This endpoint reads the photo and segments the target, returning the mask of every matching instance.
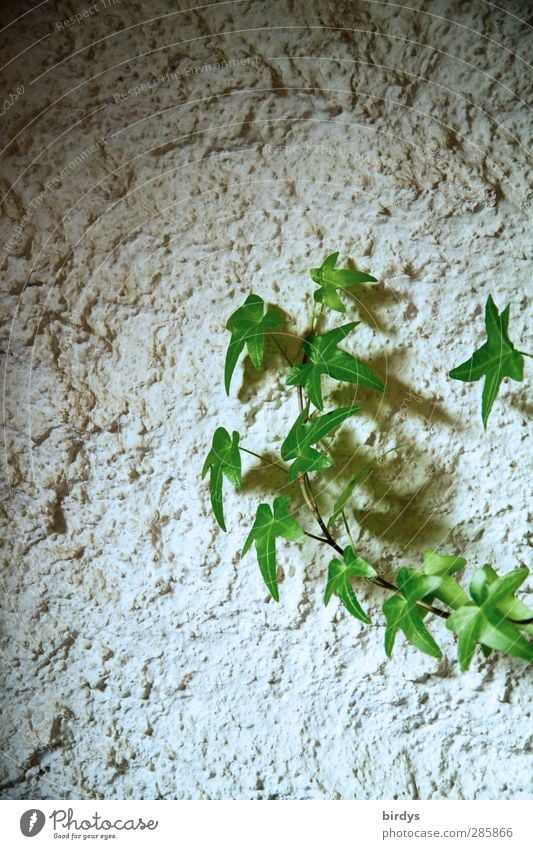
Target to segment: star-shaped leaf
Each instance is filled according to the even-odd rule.
[[[233,430],[232,438],[224,427],[217,428],[213,437],[212,446],[206,458],[202,471],[202,478],[210,468],[210,493],[213,510],[217,521],[222,530],[226,530],[223,513],[222,494],[223,475],[238,488],[241,484],[241,461],[239,449],[239,434]]]
[[[449,372],[451,378],[463,381],[476,381],[485,376],[482,397],[482,419],[485,429],[493,405],[498,393],[501,382],[506,376],[518,381],[523,381],[524,360],[521,353],[517,351],[508,336],[508,328],[510,304],[499,314],[490,294],[485,309],[485,321],[487,340],[479,349],[475,351],[471,358]]]
[[[516,625],[521,629],[533,637],[533,625],[531,621],[533,618],[533,611],[525,604],[511,593],[507,596],[502,598],[496,605],[499,611],[507,618],[517,623],[525,623]],[[484,564],[483,569],[488,585],[491,586],[494,582],[498,580],[498,576],[494,569],[488,564]]]
[[[467,603],[469,599],[464,590],[453,576],[454,573],[463,569],[467,561],[462,557],[451,555],[440,555],[431,549],[427,549],[424,555],[424,575],[438,577],[440,583],[434,586],[431,595],[419,597],[431,602],[435,597],[454,609]]]
[[[325,606],[329,603],[332,594],[337,595],[350,614],[369,625],[371,620],[361,607],[351,584],[351,578],[374,578],[377,574],[372,566],[354,553],[352,547],[348,546],[343,553],[343,561],[334,558],[329,564],[328,577],[324,599]]]
[[[450,607],[455,609],[469,602],[469,598],[453,576],[455,572],[462,570],[466,564],[466,560],[461,557],[450,555],[440,555],[431,549],[427,549],[424,555],[424,568],[423,572],[411,569],[403,569],[399,575],[402,593],[407,600],[414,601],[422,600],[431,602],[436,598],[444,602]]]
[[[284,460],[295,460],[289,470],[289,479],[292,483],[299,475],[331,466],[331,461],[326,454],[310,446],[318,442],[350,416],[361,411],[361,406],[350,406],[340,408],[319,417],[306,421],[308,414],[308,409],[303,410],[292,427],[281,447],[281,455]]]
[[[459,608],[446,620],[447,627],[458,635],[458,654],[461,671],[467,671],[473,658],[477,642],[485,646],[529,661],[533,660],[533,643],[522,636],[519,628],[504,617],[498,605],[512,597],[529,573],[527,568],[516,569],[503,577],[495,577],[493,571],[485,567],[474,573],[470,587],[470,591],[473,601]]]
[[[454,573],[463,569],[466,564],[466,560],[460,556],[440,555],[431,549],[427,549],[424,555],[424,572],[408,570],[410,591],[413,596],[431,602],[436,598],[446,603],[449,607],[456,609],[470,603],[470,599],[462,588],[453,577]],[[522,630],[533,636],[533,626],[530,621],[533,617],[533,611],[511,593],[494,602],[497,609],[507,618],[513,621]],[[477,587],[483,585],[485,593],[496,582],[500,580],[496,572],[490,565],[486,564],[482,570],[478,570],[472,584],[475,593]],[[433,581],[430,587],[430,592],[426,592],[427,587],[423,579],[427,576],[438,579],[440,583]]]
[[[264,300],[259,296],[252,293],[246,299],[243,305],[230,316],[226,324],[226,329],[231,332],[231,338],[226,356],[224,377],[226,393],[229,394],[231,379],[240,354],[246,345],[252,363],[257,370],[261,369],[263,364],[265,331],[281,326],[281,316],[275,308],[267,308],[264,313]]]
[[[273,512],[268,504],[263,503],[258,506],[254,524],[244,544],[242,555],[246,554],[254,540],[261,574],[270,593],[275,600],[279,602],[279,595],[276,568],[276,538],[280,537],[292,541],[299,541],[306,535],[298,523],[287,511],[291,500],[290,496],[276,497],[273,503]]]
[[[387,623],[385,635],[385,649],[387,656],[391,656],[397,632],[401,630],[409,641],[421,651],[435,658],[442,658],[442,652],[435,641],[424,625],[423,620],[425,613],[417,604],[418,600],[430,594],[438,587],[440,578],[436,576],[421,575],[407,568],[403,568],[398,571],[397,582],[401,595],[394,595],[383,604],[383,610]]]
[[[308,335],[303,343],[305,362],[292,368],[287,378],[287,385],[300,385],[304,387],[310,400],[318,410],[323,410],[323,404],[321,388],[321,375],[325,374],[337,380],[367,387],[383,392],[384,386],[368,367],[347,352],[337,349],[338,344],[361,322],[352,322],[321,335]]]
[[[441,555],[431,549],[427,549],[424,554],[424,571],[426,575],[436,575],[444,577],[450,576],[456,572],[461,570],[465,567],[467,562],[465,558],[453,555]]]
[[[338,291],[347,292],[353,287],[362,283],[376,283],[377,279],[371,275],[358,270],[348,268],[334,269],[339,253],[338,251],[329,255],[319,268],[310,268],[310,275],[313,281],[318,284],[320,288],[314,292],[314,300],[332,309],[342,313],[346,311],[345,305],[339,296]]]

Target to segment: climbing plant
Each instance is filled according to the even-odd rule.
[[[461,671],[468,670],[477,646],[488,656],[494,649],[527,661],[533,659],[533,613],[515,594],[528,575],[527,568],[518,568],[500,577],[489,564],[474,571],[467,593],[456,578],[466,564],[464,557],[425,550],[420,568],[399,568],[392,581],[364,558],[354,542],[346,509],[353,492],[368,472],[368,467],[355,473],[331,506],[328,517],[319,509],[313,481],[321,471],[332,466],[332,459],[322,441],[362,410],[360,405],[343,406],[324,412],[323,376],[381,393],[387,390],[379,376],[365,363],[342,348],[343,341],[355,331],[360,322],[354,320],[326,332],[319,330],[325,309],[345,314],[345,298],[358,286],[377,283],[376,277],[354,268],[337,268],[338,251],[327,256],[320,267],[310,269],[310,277],[316,285],[308,331],[300,340],[296,363],[290,360],[279,339],[283,322],[278,308],[267,306],[259,295],[251,293],[227,321],[226,328],[231,335],[225,361],[224,382],[228,395],[236,365],[243,351],[257,371],[264,367],[265,337],[269,335],[281,351],[288,366],[285,383],[296,390],[300,411],[279,448],[279,459],[273,463],[287,475],[287,484],[297,484],[317,531],[309,531],[291,512],[291,495],[274,497],[272,504],[261,502],[242,548],[243,556],[254,546],[261,575],[272,598],[279,602],[278,568],[276,558],[276,539],[300,542],[308,536],[335,554],[328,564],[323,601],[327,605],[335,598],[349,614],[368,626],[371,620],[357,597],[357,585],[373,584],[391,593],[382,606],[385,623],[385,652],[390,658],[399,632],[417,649],[437,659],[443,654],[430,630],[429,620],[435,616],[445,619],[447,627],[457,636],[458,655]],[[451,376],[465,381],[486,375],[483,414],[485,424],[503,374],[520,379],[523,365],[507,336],[508,308],[500,316],[490,297],[485,314],[490,341],[467,362],[452,371]],[[272,464],[271,460],[241,443],[240,433],[217,427],[201,475],[210,474],[210,497],[215,518],[221,529],[226,530],[223,508],[223,478],[238,488],[242,482],[242,453]],[[495,347],[504,352],[505,360],[499,367],[494,359]]]

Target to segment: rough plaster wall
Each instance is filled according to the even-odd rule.
[[[477,657],[468,675],[459,675],[452,636],[438,620],[431,626],[446,655],[441,663],[419,654],[399,637],[392,661],[384,659],[380,591],[362,593],[374,625],[365,627],[322,598],[328,555],[314,544],[280,546],[282,603],[269,603],[253,555],[238,556],[258,500],[283,491],[283,479],[248,459],[243,490],[226,489],[227,535],[217,531],[199,473],[216,425],[238,428],[245,444],[259,451],[277,446],[295,413],[295,401],[274,369],[258,375],[246,364],[238,366],[229,400],[222,385],[226,317],[251,289],[282,305],[299,333],[304,331],[312,286],[306,270],[336,248],[383,281],[349,309],[363,321],[346,345],[387,379],[386,397],[360,392],[365,412],[341,431],[331,449],[340,465],[319,480],[324,503],[361,463],[400,443],[401,452],[388,455],[354,503],[358,549],[390,576],[399,565],[417,565],[426,546],[465,554],[470,570],[490,561],[503,572],[527,562],[527,384],[505,384],[485,435],[479,418],[480,385],[451,382],[445,374],[481,340],[483,304],[491,292],[501,308],[511,299],[513,335],[525,347],[530,170],[528,165],[531,32],[527,2],[328,2],[229,2],[178,14],[174,2],[109,3],[66,28],[57,24],[90,4],[3,4],[4,24],[29,11],[0,35],[8,59],[33,46],[4,68],[4,92],[26,88],[1,119],[7,148],[2,157],[2,276],[6,362],[6,521],[10,522],[3,564],[3,792],[9,798],[522,798],[530,793],[528,702],[530,672],[520,660]],[[353,393],[337,388],[331,402],[352,401]],[[151,82],[139,95],[126,89]]]

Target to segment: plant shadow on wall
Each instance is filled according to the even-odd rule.
[[[361,322],[352,320],[325,332],[320,328],[324,310],[346,313],[345,297],[362,284],[378,283],[371,275],[352,267],[336,268],[338,252],[328,255],[320,267],[309,270],[316,287],[305,338],[287,337],[286,316],[252,292],[225,324],[231,336],[226,355],[224,385],[229,396],[234,369],[244,351],[256,371],[262,371],[270,340],[274,342],[288,371],[285,383],[296,392],[299,413],[281,445],[279,460],[267,447],[243,446],[239,432],[217,427],[201,475],[210,474],[210,496],[215,517],[223,532],[226,528],[223,507],[223,479],[240,488],[243,482],[241,454],[251,455],[266,465],[268,480],[258,481],[257,471],[245,475],[246,484],[271,483],[278,494],[271,504],[262,502],[242,549],[243,557],[254,544],[261,574],[272,598],[279,602],[279,579],[276,557],[277,538],[301,543],[308,536],[335,554],[329,563],[324,598],[326,606],[335,596],[351,615],[365,623],[371,622],[356,595],[355,584],[375,585],[391,594],[382,605],[386,623],[385,652],[390,657],[399,632],[419,650],[439,660],[443,654],[427,626],[428,616],[443,618],[456,637],[461,671],[468,669],[478,646],[486,657],[496,650],[526,660],[533,660],[533,612],[515,595],[529,573],[525,567],[516,569],[501,577],[488,563],[473,573],[468,595],[456,578],[467,563],[459,554],[441,554],[427,547],[421,569],[401,567],[391,579],[362,556],[360,532],[358,539],[348,517],[357,516],[359,527],[402,546],[417,563],[421,558],[414,542],[446,537],[449,529],[430,511],[421,510],[422,482],[429,475],[441,483],[444,471],[435,464],[432,470],[424,469],[424,457],[412,440],[408,443],[410,471],[420,464],[422,475],[421,484],[406,492],[376,475],[370,492],[376,502],[387,501],[387,516],[376,519],[375,512],[349,506],[355,493],[371,476],[351,469],[362,448],[347,436],[331,445],[333,431],[363,411],[351,390],[350,403],[325,412],[324,392],[331,380],[382,396],[387,388],[374,369],[351,354],[342,345]],[[501,381],[506,374],[520,381],[523,373],[523,352],[517,352],[508,337],[509,305],[500,315],[490,296],[486,309],[487,342],[469,360],[450,372],[450,377],[470,381],[485,375],[482,409],[485,427]],[[440,424],[450,424],[448,415],[430,399],[411,394],[412,390],[397,378],[387,378],[390,397],[399,399],[402,415],[406,417],[410,405],[401,399],[418,400]],[[316,524],[314,532],[304,529],[297,519],[287,485],[298,486],[302,500]],[[343,464],[333,481],[342,485],[345,473],[348,479],[332,504],[324,504],[324,482],[335,467],[335,459]],[[387,456],[386,452],[370,461],[370,471]],[[374,418],[380,419],[381,403],[374,411]]]
[[[333,462],[331,477],[334,486],[343,489],[354,476],[360,476],[354,489],[347,512],[354,518],[361,532],[366,531],[379,540],[395,543],[395,549],[401,549],[404,557],[418,561],[422,545],[427,548],[435,539],[445,540],[452,530],[431,505],[442,499],[443,490],[448,491],[445,472],[435,461],[429,463],[427,455],[418,446],[414,440],[401,439],[401,445],[376,459],[369,457],[368,449],[357,443],[352,432],[346,429],[340,432],[328,450]],[[420,483],[406,483],[409,473],[415,468],[419,469]],[[323,474],[326,481],[329,475],[327,469]]]
[[[384,398],[377,398],[373,395],[369,394],[365,397],[364,404],[365,413],[372,416],[382,431],[395,421],[397,427],[397,418],[404,419],[410,417],[423,420],[427,425],[434,423],[450,427],[456,431],[463,430],[463,425],[450,415],[442,405],[439,400],[422,394],[418,387],[415,389],[398,378],[391,370],[391,361],[395,363],[397,369],[403,351],[375,355],[371,358],[374,371],[384,376],[386,390]],[[353,392],[347,387],[341,385],[330,393],[330,400],[340,404],[353,402]]]
[[[323,480],[323,492],[318,490],[315,494],[321,513],[328,516],[327,493],[334,488],[344,489],[355,476],[360,477],[351,498],[352,506],[344,508],[347,518],[355,521],[351,534],[358,544],[368,534],[384,544],[383,556],[379,561],[386,578],[392,577],[393,569],[387,543],[393,544],[396,550],[400,549],[404,558],[417,562],[420,556],[420,550],[429,547],[435,540],[446,541],[452,530],[435,507],[428,506],[428,502],[434,502],[437,494],[441,500],[449,490],[451,481],[443,487],[444,473],[435,463],[424,469],[425,479],[423,484],[409,488],[395,483],[406,470],[426,458],[417,448],[416,443],[403,441],[401,450],[394,450],[395,459],[383,457],[374,464],[349,431],[341,431],[327,451],[334,464],[330,474],[324,469]],[[288,484],[286,470],[277,465],[279,458],[273,451],[267,450],[261,453],[264,461],[252,465],[242,476],[242,492],[262,495],[266,492],[290,495],[297,504],[296,513],[301,516],[304,505],[297,484]],[[404,466],[400,459],[404,456],[408,458]]]
[[[533,418],[533,405],[526,398],[522,398],[518,396],[519,397],[512,397],[509,402],[511,406],[524,416],[527,421]]]
[[[347,293],[348,297],[346,302],[349,306],[350,314],[357,314],[360,321],[371,328],[384,334],[391,339],[397,336],[399,331],[394,324],[386,323],[380,313],[389,311],[393,308],[398,308],[401,303],[405,301],[404,318],[409,319],[412,302],[407,293],[393,289],[381,282],[374,286],[368,286],[361,297],[351,292]],[[354,261],[348,261],[347,265],[351,268],[356,268]]]

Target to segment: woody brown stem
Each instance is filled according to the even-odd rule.
[[[344,555],[344,550],[331,534],[322,517],[315,497],[312,488],[308,475],[305,473],[298,478],[298,480],[305,502],[309,510],[313,514],[323,533],[324,537],[321,541],[333,548],[340,554]],[[450,613],[421,600],[417,600],[416,604],[421,607],[428,610],[441,618],[446,619],[450,616]],[[376,585],[394,592],[398,592],[398,588],[393,584],[379,575],[370,581]],[[302,386],[298,384],[297,389],[299,410],[301,414],[305,409]],[[302,365],[306,360],[305,352],[302,359]]]

